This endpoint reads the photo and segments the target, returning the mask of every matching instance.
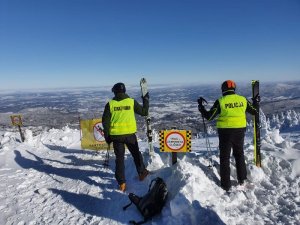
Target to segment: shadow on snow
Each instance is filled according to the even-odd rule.
[[[64,201],[69,204],[72,205],[80,211],[84,213],[99,217],[107,218],[110,220],[117,221],[121,223],[128,223],[129,220],[133,219],[138,221],[143,219],[135,206],[132,206],[130,210],[123,211],[122,207],[130,202],[127,195],[118,191],[114,190],[113,173],[110,173],[97,170],[88,170],[73,168],[58,168],[45,163],[45,161],[59,163],[62,165],[85,166],[90,165],[101,168],[89,160],[89,162],[85,162],[79,158],[71,155],[63,157],[71,160],[71,163],[66,163],[55,160],[42,158],[29,151],[26,151],[36,159],[34,160],[23,157],[19,150],[15,150],[15,160],[23,169],[34,169],[40,172],[48,174],[49,176],[53,175],[82,181],[89,185],[94,185],[99,187],[102,189],[101,198],[95,197],[87,194],[75,193],[54,188],[49,189],[53,193],[61,196]],[[224,224],[216,213],[211,209],[202,207],[198,201],[194,200],[191,204],[184,195],[179,198],[184,201],[185,210],[174,216],[171,212],[172,201],[179,191],[186,182],[180,182],[176,179],[170,179],[169,176],[175,172],[172,168],[166,167],[157,171],[156,175],[160,175],[165,178],[170,186],[169,188],[170,196],[164,209],[167,213],[166,218],[171,219],[175,225],[185,221],[189,224],[218,224],[222,225]],[[92,176],[97,176],[111,181],[109,183],[103,184],[98,183],[89,177]],[[160,215],[153,217],[154,222],[163,222],[165,218]],[[110,187],[113,191],[111,193],[105,190]],[[145,188],[144,194],[142,196],[148,192]]]
[[[93,177],[92,176],[105,178],[110,179],[111,175],[110,173],[97,170],[86,170],[74,168],[58,168],[48,164],[46,164],[42,158],[28,151],[27,152],[32,155],[33,155],[36,160],[34,160],[23,157],[19,151],[16,150],[14,151],[15,155],[15,160],[22,168],[29,169],[31,168],[43,173],[45,173],[49,175],[54,175],[62,177],[69,178],[75,180],[79,180],[84,182],[90,185],[93,185],[101,187],[101,184],[98,183],[94,180],[89,177]]]

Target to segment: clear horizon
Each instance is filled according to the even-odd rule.
[[[97,0],[85,1],[49,0],[41,1],[35,0],[21,1],[16,0],[0,2],[0,58],[1,90],[69,88],[101,86],[110,86],[119,81],[129,85],[138,85],[140,77],[146,77],[150,85],[167,84],[220,83],[230,78],[238,83],[257,79],[262,82],[291,81],[298,81],[300,76],[300,2],[295,0],[283,1],[256,0],[252,1],[195,1],[177,1],[165,0],[144,1],[130,0],[125,2],[116,0],[108,1]]]
[[[81,90],[88,89],[86,90],[92,89],[90,90],[97,89],[103,91],[109,91],[110,93],[112,86],[115,84],[107,85],[100,85],[80,86],[76,86],[46,87],[25,88],[21,88],[15,89],[17,88],[6,89],[4,88],[0,89],[0,93],[1,95],[6,94],[24,92],[24,93],[37,92],[42,92],[65,91],[72,91],[77,89],[81,91]],[[171,83],[149,84],[149,90],[156,88],[162,88],[166,86],[181,87],[197,86],[201,87],[206,85],[210,85],[215,86],[217,87],[221,85],[223,81],[219,82],[207,82],[199,83],[201,82],[193,83]],[[139,83],[139,79],[135,84],[125,84],[127,89],[133,90],[134,89],[140,89]],[[248,80],[246,81],[242,81],[236,82],[236,83],[238,87],[242,86],[243,87],[248,84],[250,89],[251,81],[253,80]],[[293,82],[300,83],[300,79],[296,79],[298,80],[284,80],[280,81],[283,84],[296,84]],[[265,85],[269,85],[275,83],[276,85],[279,81],[265,81],[259,80],[261,86]]]

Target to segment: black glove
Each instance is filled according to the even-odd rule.
[[[146,96],[142,96],[142,99],[145,100],[149,101],[150,96],[149,98],[149,92],[148,92],[144,95]]]
[[[198,109],[202,114],[205,110],[205,106],[204,108],[203,103],[204,101],[207,105],[207,101],[202,97],[199,97],[197,101],[198,101]]]
[[[112,141],[109,135],[105,135],[104,137],[107,144],[111,144]]]
[[[252,98],[253,104],[256,104],[260,102],[260,95],[259,94],[257,95],[256,96]]]
[[[207,101],[202,97],[199,97],[198,100],[197,100],[199,105],[203,106],[203,102],[205,102],[207,105]]]
[[[205,109],[204,106],[199,104],[198,106],[198,110],[202,113]]]

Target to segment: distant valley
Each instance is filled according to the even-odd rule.
[[[9,115],[14,114],[22,114],[25,127],[35,127],[36,130],[55,128],[60,128],[67,125],[73,128],[79,128],[79,117],[82,119],[101,117],[105,104],[114,96],[109,87],[92,88],[83,88],[58,90],[48,90],[13,92],[0,92],[0,126],[3,130],[11,128]],[[198,97],[202,96],[208,101],[207,110],[221,94],[219,85],[198,85],[182,86],[178,85],[170,86],[162,86],[157,86],[149,87],[150,95],[150,113],[152,120],[154,130],[169,129],[175,127],[179,129],[191,129],[193,133],[199,133],[203,128],[201,115],[198,111],[197,104]],[[300,112],[300,81],[289,83],[261,83],[261,108],[266,116],[270,117],[274,114],[284,113],[288,110],[293,110],[298,113]],[[237,89],[237,93],[245,96],[251,101],[251,84],[240,84]],[[140,90],[138,86],[127,86],[127,94],[141,103]],[[139,133],[143,134],[144,129],[144,121],[142,117],[137,116],[139,127]]]

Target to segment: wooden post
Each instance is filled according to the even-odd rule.
[[[177,162],[177,152],[172,152],[172,165],[176,164]]]
[[[25,140],[24,134],[23,133],[21,129],[21,127],[22,126],[18,125],[19,132],[21,137],[22,142],[26,141]]]
[[[173,165],[177,163],[177,152],[172,152],[172,165]],[[176,130],[177,128],[178,127],[174,126],[170,128],[173,130]]]

